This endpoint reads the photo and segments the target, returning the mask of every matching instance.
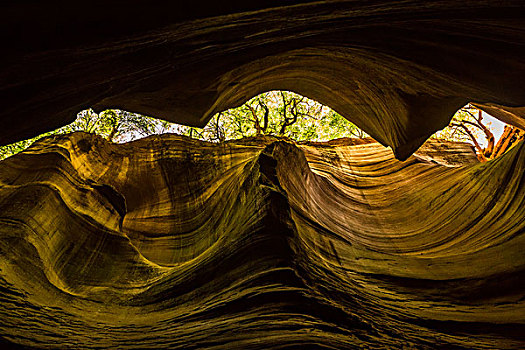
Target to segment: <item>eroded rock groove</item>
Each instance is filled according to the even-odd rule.
[[[7,343],[39,348],[71,347],[90,348],[280,348],[284,347],[341,348],[442,348],[519,349],[525,345],[524,257],[525,199],[524,173],[525,151],[522,143],[502,157],[486,163],[478,163],[470,145],[433,141],[403,163],[394,158],[391,151],[372,141],[339,140],[326,143],[301,143],[266,137],[212,144],[173,135],[154,136],[118,146],[91,134],[77,133],[42,139],[25,152],[0,162],[0,332]]]

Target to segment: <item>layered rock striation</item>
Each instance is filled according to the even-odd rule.
[[[517,349],[525,347],[525,291],[522,284],[525,268],[524,144],[517,146],[501,158],[480,164],[467,144],[432,142],[404,163],[395,159],[391,151],[374,142],[297,143],[277,138],[259,138],[212,144],[173,135],[154,136],[118,146],[92,134],[78,133],[42,139],[27,150],[0,163],[0,332],[4,345],[37,348],[231,348],[254,349],[279,348],[414,348]]]
[[[155,0],[102,1],[95,0],[88,3],[55,1],[7,3],[0,5],[0,30],[3,52],[0,58],[0,145],[35,136],[73,121],[77,112],[86,108],[119,108],[193,126],[204,126],[215,113],[240,105],[253,96],[272,89],[291,90],[330,106],[384,145],[391,146],[398,159],[405,159],[433,133],[447,125],[455,111],[470,101],[508,123],[525,129],[525,62],[525,7],[522,0],[493,1],[477,0],[354,1],[350,0],[304,1],[226,1],[214,5],[201,0],[190,2]]]

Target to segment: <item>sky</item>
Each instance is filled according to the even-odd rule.
[[[494,135],[496,142],[498,141],[501,136],[503,132],[505,124],[497,119],[493,117],[489,114],[483,112],[483,119],[484,123]],[[481,147],[486,147],[487,143],[486,139],[483,139],[479,140]]]

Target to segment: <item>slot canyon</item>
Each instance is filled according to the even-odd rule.
[[[213,143],[173,134],[155,135],[123,144],[113,143],[97,135],[80,132],[41,138],[25,151],[0,161],[0,348],[12,349],[525,349],[525,146],[522,141],[498,158],[481,163],[470,143],[428,139],[448,124],[456,111],[468,103],[512,126],[525,130],[525,4],[521,1],[387,1],[325,0],[186,2],[158,0],[74,3],[51,0],[47,2],[13,2],[0,5],[2,47],[0,78],[0,146],[26,139],[72,122],[79,110],[117,108],[201,128],[217,113],[238,106],[261,93],[273,90],[293,91],[328,106],[369,134],[371,138],[308,143],[267,135]]]

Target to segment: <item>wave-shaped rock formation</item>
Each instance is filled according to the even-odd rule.
[[[391,151],[374,142],[296,143],[276,138],[260,138],[212,144],[172,135],[155,136],[119,146],[94,135],[77,133],[43,139],[24,152],[0,162],[0,331],[5,345],[40,348],[205,348],[220,349],[323,348],[519,349],[525,347],[525,255],[525,205],[525,151],[523,143],[496,160],[478,164],[469,145],[433,142],[403,163],[395,159]]]
[[[119,108],[189,125],[204,126],[214,113],[240,105],[251,97],[272,89],[291,90],[330,106],[383,144],[391,146],[398,159],[405,159],[433,133],[447,125],[455,111],[469,101],[508,123],[525,129],[525,62],[525,5],[523,0],[490,1],[482,0],[398,1],[312,0],[235,0],[210,2],[202,0],[184,1],[149,0],[68,1],[4,2],[0,7],[0,35],[2,42],[0,81],[0,144],[5,144],[48,131],[71,122],[78,111],[85,108]]]

